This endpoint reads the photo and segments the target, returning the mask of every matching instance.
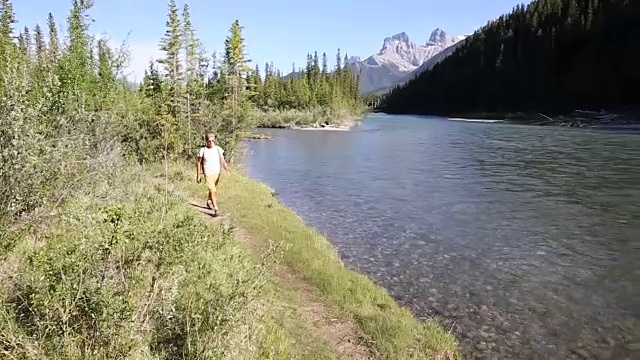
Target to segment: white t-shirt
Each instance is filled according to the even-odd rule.
[[[200,149],[198,157],[201,157],[203,162],[204,174],[215,174],[220,173],[221,167],[220,155],[224,153],[224,150],[217,145],[211,148],[203,147]]]

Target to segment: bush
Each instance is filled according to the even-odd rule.
[[[234,229],[228,226],[214,227],[195,215],[180,198],[165,194],[162,187],[154,190],[151,176],[139,177],[140,169],[134,170],[96,184],[68,202],[54,219],[55,226],[43,232],[30,227],[12,234],[21,237],[13,251],[6,255],[0,275],[0,353],[8,357],[114,358],[148,356],[162,358],[254,358],[259,349],[261,309],[257,303],[273,259],[268,257],[256,266],[233,241]],[[2,272],[14,274],[4,280]],[[12,264],[16,264],[10,272],[6,269]]]

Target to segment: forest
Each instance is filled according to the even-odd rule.
[[[518,5],[511,12],[491,21],[468,38],[453,53],[431,69],[384,95],[377,111],[395,114],[422,114],[460,116],[479,116],[490,113],[502,116],[519,112],[544,113],[548,115],[562,115],[578,110],[615,110],[637,108],[640,101],[636,89],[640,76],[640,47],[637,42],[640,37],[640,2],[626,0],[536,0],[527,5]]]

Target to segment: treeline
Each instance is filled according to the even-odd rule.
[[[260,108],[265,110],[272,109],[284,110],[293,109],[306,109],[319,107],[344,108],[350,109],[358,107],[362,104],[359,95],[359,74],[353,74],[348,66],[342,66],[342,60],[338,49],[335,68],[330,71],[328,67],[326,53],[323,53],[320,61],[317,53],[307,55],[307,63],[305,69],[296,69],[294,64],[291,74],[283,78],[283,74],[270,63],[265,64],[265,70],[264,83],[260,75],[260,71],[257,65],[253,73],[253,85],[258,91],[255,101]],[[347,65],[348,57],[345,53],[343,64]]]
[[[232,25],[221,59],[214,53],[208,57],[191,23],[188,5],[184,6],[181,15],[174,0],[170,0],[166,35],[160,46],[167,56],[149,64],[143,81],[142,92],[156,103],[159,116],[170,115],[175,134],[183,132],[184,122],[189,130],[193,125],[222,112],[225,119],[222,123],[224,132],[237,133],[249,126],[264,125],[265,112],[296,110],[324,110],[329,116],[339,111],[350,113],[360,111],[364,106],[358,96],[359,77],[353,74],[348,67],[342,67],[339,51],[335,69],[330,73],[327,66],[327,59],[324,53],[321,66],[317,54],[309,56],[306,68],[299,72],[300,76],[287,78],[270,63],[265,64],[263,77],[257,64],[254,69],[248,66],[242,29],[237,19]],[[236,138],[227,138],[222,144],[231,148]]]
[[[438,114],[442,115],[542,111],[552,114],[565,113],[577,109],[607,109],[639,104],[636,86],[640,78],[640,48],[637,43],[640,36],[640,2],[625,0],[537,0],[526,6],[519,5],[510,13],[490,22],[471,36],[451,55],[428,71],[385,95],[379,109],[387,113]]]

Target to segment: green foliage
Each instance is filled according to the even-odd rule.
[[[0,106],[0,139],[4,145],[0,150],[2,196],[0,200],[0,216],[4,219],[19,216],[44,205],[51,199],[62,199],[71,192],[75,182],[92,176],[90,164],[105,143],[117,143],[126,158],[142,163],[194,158],[205,132],[214,132],[230,163],[236,159],[235,152],[242,134],[255,125],[278,125],[283,121],[302,125],[348,119],[365,108],[358,96],[358,79],[345,67],[338,66],[330,72],[323,54],[322,69],[316,53],[306,68],[286,78],[271,65],[264,68],[264,81],[258,67],[250,68],[240,23],[236,19],[230,26],[222,57],[207,59],[190,18],[190,8],[184,5],[181,15],[174,0],[169,0],[165,35],[159,44],[165,56],[150,63],[141,84],[132,85],[122,76],[128,56],[125,48],[111,48],[106,38],[93,38],[89,13],[93,6],[91,0],[74,0],[66,22],[66,34],[60,34],[53,15],[49,13],[47,20],[47,35],[38,25],[33,32],[26,28],[16,35],[13,26],[16,22],[10,1],[2,0],[0,17],[0,55],[4,65],[0,67],[0,92],[5,99]]]
[[[78,192],[78,196],[61,209],[53,226],[44,230],[34,229],[22,232],[22,242],[8,257],[17,263],[10,279],[5,277],[0,286],[0,356],[12,358],[189,358],[255,358],[260,344],[253,340],[262,334],[259,324],[262,314],[256,303],[266,281],[269,267],[274,261],[270,254],[256,266],[235,242],[233,228],[228,226],[213,227],[186,207],[184,199],[171,195],[167,204],[162,186],[155,189],[152,175],[139,176],[141,169],[115,171],[110,177],[101,177]],[[158,207],[165,207],[165,217]],[[4,268],[13,262],[3,262]]]
[[[625,0],[537,0],[526,6],[519,5],[510,13],[490,22],[471,36],[447,58],[415,79],[387,94],[379,109],[389,113],[425,113],[436,114],[535,111],[554,113],[570,112],[576,108],[597,110],[629,105],[638,106],[637,83],[640,78],[640,55],[637,44],[638,7],[637,2]]]
[[[359,95],[359,77],[353,75],[349,67],[342,67],[339,60],[333,72],[328,70],[326,53],[322,55],[322,65],[320,63],[316,52],[314,55],[308,54],[306,68],[296,70],[294,66],[290,75],[284,76],[269,63],[265,64],[265,73],[264,82],[260,82],[259,69],[253,70],[251,77],[253,87],[257,93],[253,100],[259,109],[267,113],[258,115],[257,124],[261,126],[271,126],[275,125],[271,119],[274,112],[284,112],[283,118],[290,115],[294,116],[292,123],[303,124],[309,124],[316,122],[344,120],[344,114],[349,114],[345,117],[355,117],[364,111],[365,105]],[[305,113],[324,113],[328,114],[319,118],[315,117],[312,121],[301,118],[295,118],[296,114]],[[338,49],[338,59],[340,54]]]
[[[256,113],[272,114],[287,108],[310,115],[312,120],[357,109],[357,78],[342,68],[330,73],[317,70],[318,61],[300,77],[285,79],[270,67],[267,81],[249,68],[239,22],[233,22],[225,45],[224,58],[206,61],[185,7],[180,18],[175,1],[170,0],[166,35],[160,44],[166,56],[151,63],[141,84],[131,84],[122,76],[128,55],[124,49],[112,49],[105,38],[91,36],[89,12],[94,1],[73,0],[64,35],[50,13],[45,31],[39,27],[15,33],[15,17],[9,0],[0,1],[0,213],[0,358],[70,358],[193,359],[216,358],[245,359],[260,357],[308,358],[315,356],[330,358],[331,352],[278,300],[262,294],[270,265],[275,264],[274,249],[261,261],[251,261],[235,242],[232,227],[214,227],[186,206],[186,197],[168,185],[170,180],[187,181],[178,173],[168,171],[171,161],[188,158],[191,162],[205,131],[213,131],[231,161],[241,135],[255,123]],[[158,161],[164,161],[164,170],[150,173]]]

